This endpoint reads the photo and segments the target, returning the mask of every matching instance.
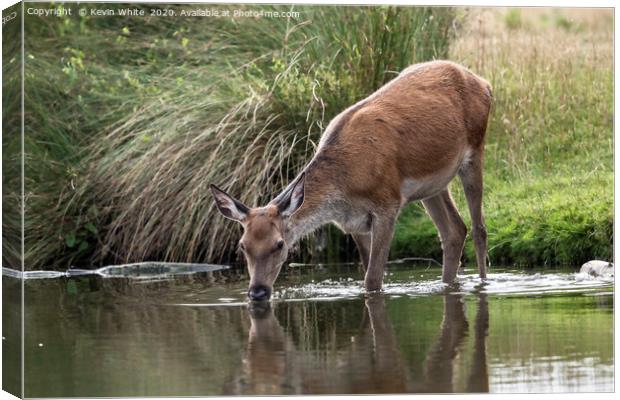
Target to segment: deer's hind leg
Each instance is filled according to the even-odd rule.
[[[487,248],[487,233],[482,208],[483,186],[483,156],[482,147],[472,154],[470,158],[463,163],[458,173],[463,185],[465,195],[468,205],[472,222],[472,233],[478,269],[481,278],[486,278]]]
[[[422,202],[427,212],[438,229],[443,252],[443,267],[442,278],[443,282],[449,283],[453,281],[456,277],[462,253],[467,232],[467,229],[456,207],[448,189],[446,188],[436,196],[423,200]]]

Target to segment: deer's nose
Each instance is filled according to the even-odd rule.
[[[248,296],[250,300],[255,301],[264,301],[269,299],[271,294],[271,290],[267,286],[261,285],[251,286],[248,292]]]

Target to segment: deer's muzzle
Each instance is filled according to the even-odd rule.
[[[250,287],[248,291],[248,298],[253,301],[265,301],[270,299],[271,293],[271,289],[264,285],[256,285]]]

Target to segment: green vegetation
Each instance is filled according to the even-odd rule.
[[[11,23],[7,22],[3,25],[2,48],[2,89],[3,93],[2,108],[2,186],[3,190],[2,205],[2,260],[3,266],[11,266],[17,268],[21,268],[21,185],[20,171],[22,162],[21,143],[19,139],[21,130],[21,103],[20,99],[21,83],[21,58],[20,53],[21,47],[19,39],[21,31],[21,25],[17,19]],[[3,18],[9,16],[13,12],[17,12],[22,5],[15,5],[3,11]]]
[[[524,26],[533,27],[536,16],[553,15],[556,20],[581,18],[580,29],[567,32],[562,26],[521,29],[506,36],[498,32],[489,34],[488,28],[502,14],[485,14],[486,10],[472,11],[469,19],[483,18],[488,26],[472,23],[461,30],[451,48],[451,59],[471,67],[491,82],[494,89],[495,107],[487,135],[484,206],[489,237],[489,254],[492,264],[508,263],[522,265],[578,265],[590,259],[611,259],[613,254],[613,78],[612,25],[607,11],[574,13],[562,15],[560,10],[526,10],[510,9],[504,17],[506,22],[518,10]],[[400,219],[393,247],[393,256],[417,255],[441,259],[441,252],[433,225],[418,206],[410,206]],[[467,225],[469,218],[460,183],[456,181],[451,189]],[[467,260],[475,262],[470,239],[466,246]]]
[[[26,186],[35,194],[27,200],[26,255],[28,266],[53,265],[58,267],[151,259],[189,261],[216,261],[231,255],[240,228],[219,216],[211,199],[208,184],[214,182],[249,204],[267,203],[311,156],[325,126],[340,111],[380,87],[412,62],[446,57],[456,13],[450,8],[338,7],[260,7],[261,10],[299,11],[299,18],[112,18],[70,17],[43,24],[39,18],[27,17],[26,107],[28,111],[26,151],[29,159]]]
[[[522,26],[521,10],[518,8],[514,8],[506,12],[504,19],[506,26],[509,30],[513,30],[521,28]]]
[[[527,12],[514,9],[503,17],[500,11],[407,7],[314,7],[264,6],[259,9],[300,12],[298,18],[222,18],[68,17],[49,19],[26,16],[26,268],[82,266],[142,260],[213,261],[231,259],[240,228],[218,216],[207,188],[213,182],[248,204],[263,204],[273,197],[311,157],[322,131],[333,116],[382,85],[410,63],[448,57],[467,66],[492,82],[496,103],[488,134],[485,203],[492,262],[536,264],[578,263],[591,258],[610,258],[612,249],[612,56],[613,19],[603,10],[578,23],[579,29],[565,29],[560,22],[537,31]],[[399,219],[392,257],[417,256],[441,258],[435,228],[417,205],[410,206]],[[330,258],[353,252],[350,241],[328,228],[319,235],[327,238]],[[301,246],[303,256],[325,256],[323,239],[311,238]],[[463,216],[468,216],[458,183],[452,187]],[[520,27],[507,36],[502,31],[511,25],[517,10]],[[5,172],[3,184],[20,173],[15,169]],[[574,18],[551,13],[553,21]]]
[[[591,259],[611,259],[613,230],[613,198],[610,193],[603,194],[613,189],[613,176],[585,175],[570,177],[533,177],[506,182],[495,180],[487,181],[485,201],[486,220],[489,237],[489,255],[493,265],[513,264],[530,266],[539,265],[576,265]],[[412,206],[402,213],[393,245],[393,256],[407,256],[412,254],[441,260],[441,249],[434,225],[419,206]],[[472,240],[466,242],[466,259],[475,266],[475,256]],[[457,202],[468,227],[470,222],[465,200],[460,196]]]

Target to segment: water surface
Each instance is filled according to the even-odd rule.
[[[175,274],[173,269],[114,270],[113,276],[71,274],[50,279],[26,279],[25,389],[27,397],[108,396],[168,396],[248,394],[423,393],[471,392],[564,392],[613,390],[613,280],[598,280],[569,271],[527,272],[493,268],[485,285],[469,270],[461,274],[457,285],[448,286],[440,282],[441,270],[406,264],[391,265],[383,293],[367,295],[362,289],[361,273],[356,266],[315,266],[289,267],[280,278],[270,307],[248,307],[244,299],[248,284],[242,272],[205,269]],[[4,313],[3,345],[14,345],[17,339],[10,328],[11,314]],[[3,284],[5,304],[19,300],[6,295],[18,279],[4,276]],[[5,351],[5,360],[10,364],[18,354]]]

